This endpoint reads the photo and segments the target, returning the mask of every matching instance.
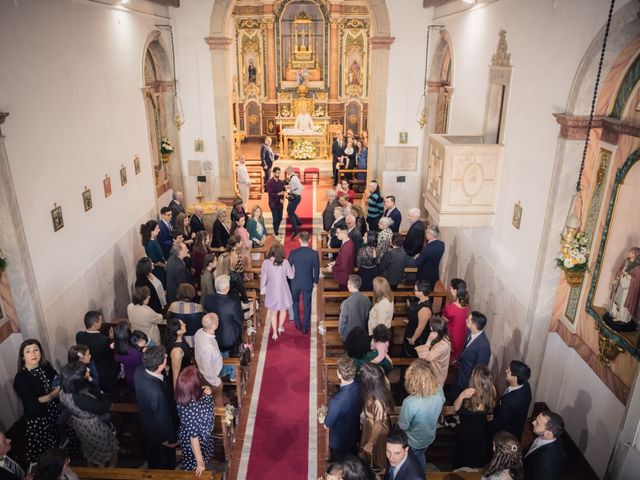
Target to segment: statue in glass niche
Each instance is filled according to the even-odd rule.
[[[357,61],[354,59],[352,64],[351,64],[348,76],[348,81],[349,85],[359,85],[360,83],[360,67]]]
[[[611,305],[607,316],[610,324],[613,323],[614,328],[617,326],[626,327],[619,330],[635,330],[636,327],[635,322],[640,320],[640,247],[630,248],[624,261],[617,270],[612,284],[611,295]]]
[[[257,79],[257,70],[254,64],[253,60],[249,60],[249,65],[248,63],[247,71],[248,83],[256,83]]]

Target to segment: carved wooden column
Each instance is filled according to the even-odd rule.
[[[375,178],[382,183],[382,175],[384,168],[384,160],[385,152],[384,148],[385,138],[386,109],[388,76],[389,49],[396,38],[389,36],[380,36],[376,37],[370,37],[369,42],[371,49],[370,65],[371,69],[369,92],[369,120],[368,124],[369,132],[368,178]]]
[[[338,100],[339,92],[339,66],[340,62],[339,57],[340,33],[341,19],[330,19],[330,59],[329,92],[329,100]]]
[[[233,199],[235,195],[235,182],[233,176],[233,144],[232,123],[231,86],[230,56],[232,53],[230,48],[233,43],[233,39],[225,36],[214,36],[204,38],[210,49],[213,84],[215,125],[216,129],[217,145],[218,175],[219,200],[223,201]]]
[[[276,100],[276,80],[275,75],[276,69],[275,38],[274,17],[267,17],[263,19],[265,27],[266,41],[266,75],[267,97],[267,101],[271,101]]]

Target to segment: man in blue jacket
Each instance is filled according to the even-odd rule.
[[[357,445],[360,439],[360,415],[363,400],[360,385],[355,382],[356,368],[352,358],[343,355],[338,361],[338,368],[337,372],[340,383],[339,390],[329,399],[327,415],[324,422],[325,427],[330,429],[329,440],[331,457],[330,461],[335,462],[342,461],[347,455],[357,455]]]
[[[295,268],[295,275],[290,284],[292,293],[294,317],[296,328],[306,334],[310,328],[312,294],[314,286],[318,283],[320,267],[319,261],[318,252],[309,247],[309,233],[305,231],[299,233],[299,238],[300,247],[292,251],[289,255],[289,263]],[[304,321],[301,323],[299,303],[300,295],[302,295],[304,310]]]
[[[487,319],[485,315],[477,311],[472,311],[466,321],[466,325],[469,330],[469,334],[466,340],[465,346],[458,359],[459,367],[455,382],[452,387],[452,400],[454,401],[462,391],[468,387],[471,374],[475,366],[480,365],[488,366],[491,354],[490,344],[486,335],[483,330],[487,323]]]

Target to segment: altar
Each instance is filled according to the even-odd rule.
[[[325,158],[327,155],[327,144],[325,140],[325,135],[323,132],[309,131],[303,131],[292,128],[284,128],[281,132],[280,154],[284,158],[295,158],[303,160],[311,160],[317,158]],[[301,142],[308,142],[315,147],[315,154],[313,158],[300,158],[292,155],[293,150],[297,144],[301,144]]]

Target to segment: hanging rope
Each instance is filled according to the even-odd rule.
[[[585,166],[588,147],[590,140],[590,133],[592,129],[594,115],[599,85],[604,59],[612,18],[615,0],[611,0],[603,41],[594,89],[592,100],[591,108],[586,135],[585,143],[582,156],[578,179],[576,185],[576,192],[580,193],[582,190],[582,178]]]

